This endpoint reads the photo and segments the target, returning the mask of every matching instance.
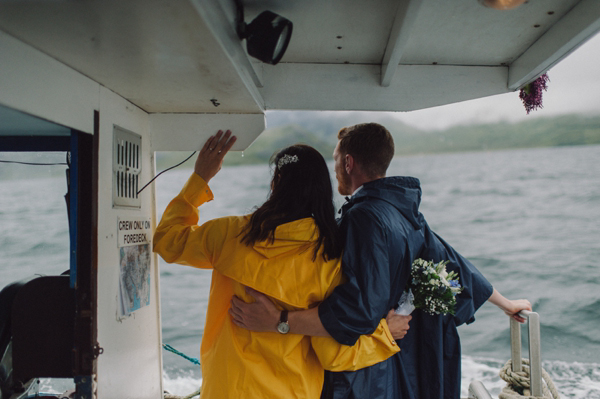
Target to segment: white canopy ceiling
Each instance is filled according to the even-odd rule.
[[[268,9],[291,20],[294,26],[291,42],[283,60],[275,67],[247,57],[244,45],[235,34],[235,5],[233,0],[98,0],[76,1],[4,1],[0,2],[0,30],[25,42],[96,81],[150,113],[260,113],[266,110],[355,110],[408,111],[497,94],[517,89],[538,76],[571,52],[600,29],[600,0],[530,0],[516,10],[500,11],[485,7],[477,0],[244,0],[246,22]]]

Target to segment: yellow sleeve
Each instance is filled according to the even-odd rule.
[[[352,346],[348,346],[340,344],[331,337],[311,337],[311,344],[320,362],[324,369],[337,372],[342,371],[355,371],[375,364],[385,360],[401,351],[393,338],[385,319],[382,319],[373,334],[360,336],[359,340]]]
[[[161,256],[167,263],[177,263],[202,268],[211,268],[216,256],[220,255],[220,250],[227,234],[226,220],[218,220],[209,221],[200,226],[198,224],[198,206],[213,199],[213,195],[207,183],[197,174],[193,173],[179,194],[169,203],[155,232],[153,240],[153,250]]]

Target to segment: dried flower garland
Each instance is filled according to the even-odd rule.
[[[520,91],[519,97],[522,101],[528,115],[532,110],[535,110],[539,108],[543,108],[542,101],[542,95],[543,91],[547,91],[547,83],[549,80],[548,74],[543,74],[532,82],[524,86]]]

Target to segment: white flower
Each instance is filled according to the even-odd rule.
[[[458,282],[458,276],[454,271],[448,272],[446,268],[447,261],[443,261],[436,263],[432,261],[425,261],[421,259],[414,260],[411,272],[412,279],[411,284],[411,289],[415,297],[419,296],[421,303],[422,310],[432,315],[439,314],[447,314],[453,312],[456,301],[453,296],[452,299],[441,298],[446,290],[440,290],[439,287],[443,287],[450,288],[451,292],[455,294],[463,291]]]

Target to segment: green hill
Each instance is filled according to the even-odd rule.
[[[244,151],[243,157],[235,156],[226,157],[224,164],[229,165],[235,165],[253,163],[265,162],[269,160],[273,154],[281,149],[291,145],[300,143],[309,145],[315,148],[327,158],[331,158],[336,143],[335,139],[322,134],[318,134],[307,130],[301,126],[295,125],[288,125],[284,126],[280,126],[265,130],[252,144],[249,148]]]
[[[238,153],[232,153],[228,154],[224,161],[224,165],[228,166],[235,165],[264,163],[268,162],[272,155],[277,151],[290,145],[300,143],[310,145],[322,153],[326,158],[330,158],[336,143],[335,138],[327,138],[322,134],[317,134],[309,131],[298,125],[288,125],[284,126],[278,126],[264,131],[247,149],[243,151],[243,157]],[[157,154],[157,170],[163,170],[184,160],[188,155],[181,152],[161,152]],[[193,167],[196,155],[181,166],[186,167]]]
[[[397,120],[392,113],[376,113],[354,112],[335,113],[331,112],[267,112],[268,129],[260,135],[252,145],[243,152],[243,157],[238,153],[229,154],[225,160],[225,165],[266,163],[275,152],[291,144],[302,143],[313,146],[323,154],[326,159],[330,159],[337,140],[337,132],[341,127],[363,122],[377,122],[387,127],[394,137],[397,155],[406,155],[453,152],[501,150],[505,149],[600,144],[600,115],[592,116],[570,115],[549,118],[536,118],[517,123],[503,123],[457,126],[442,131],[422,131]],[[15,178],[23,178],[33,173],[40,176],[46,174],[53,176],[64,175],[64,166],[37,167],[3,163],[0,167],[0,179]],[[2,153],[2,159],[35,162],[64,162],[64,153],[55,154],[37,153]],[[159,152],[157,156],[157,170],[161,171],[184,160],[190,154],[185,152]],[[181,167],[193,168],[194,156]]]
[[[453,127],[444,131],[432,132],[424,132],[419,139],[415,139],[397,149],[397,153],[403,154],[452,152],[494,150],[518,148],[548,147],[578,145],[600,144],[600,116],[590,117],[584,117],[576,115],[569,115],[552,118],[539,118],[514,124],[504,123]]]

